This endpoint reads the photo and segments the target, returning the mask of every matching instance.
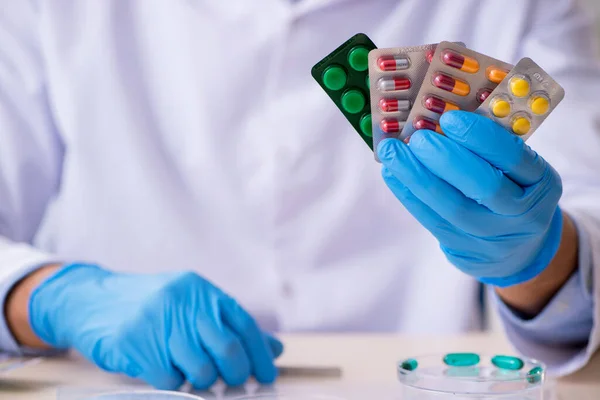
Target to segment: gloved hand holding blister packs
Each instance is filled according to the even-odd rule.
[[[562,192],[562,184],[558,173],[520,138],[487,117],[463,111],[451,111],[441,115],[440,124],[445,136],[432,131],[420,130],[413,134],[408,145],[397,139],[384,139],[376,149],[383,165],[382,174],[387,185],[413,216],[439,240],[441,248],[450,262],[462,271],[485,283],[501,287],[511,286],[534,278],[548,266],[559,248],[562,232],[562,213],[558,205]]]
[[[282,353],[283,347],[278,340],[262,332],[253,319],[236,301],[206,280],[193,273],[170,273],[151,275],[113,273],[94,265],[74,264],[62,268],[38,287],[31,296],[29,314],[33,330],[42,340],[58,349],[74,348],[102,369],[140,379],[159,389],[177,389],[187,380],[198,389],[207,389],[220,377],[230,386],[243,384],[252,374],[260,383],[273,383],[277,373],[273,360]]]

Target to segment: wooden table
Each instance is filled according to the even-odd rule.
[[[399,390],[395,368],[397,360],[413,355],[459,351],[471,351],[483,353],[512,353],[512,349],[503,337],[496,334],[481,334],[452,337],[438,337],[390,335],[281,335],[287,349],[279,361],[280,366],[292,367],[289,373],[281,376],[273,390],[328,394],[338,393],[347,399],[397,399]],[[49,360],[10,372],[0,378],[0,399],[21,400],[44,400],[57,399],[57,390],[72,390],[76,387],[95,388],[127,388],[145,389],[142,385],[115,375],[105,373],[78,357],[72,356]],[[555,385],[555,399],[600,400],[600,355],[583,370],[571,376],[558,380]],[[340,367],[341,374],[321,374],[307,367]],[[66,400],[76,400],[74,396]]]

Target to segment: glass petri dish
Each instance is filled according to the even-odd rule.
[[[230,400],[346,400],[345,398],[333,396],[323,395],[296,395],[274,394],[268,394],[266,395],[253,395],[240,397],[236,397]]]
[[[459,399],[500,400],[542,400],[545,377],[545,367],[540,361],[508,355],[482,355],[474,353],[452,353],[450,354],[429,355],[405,359],[398,363],[398,378],[402,385],[403,398],[424,400]]]
[[[149,390],[142,390],[138,391],[116,391],[85,397],[85,400],[203,400],[202,397],[178,392]]]

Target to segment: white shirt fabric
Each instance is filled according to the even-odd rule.
[[[482,328],[477,282],[450,266],[433,237],[408,213],[385,186],[371,152],[310,75],[311,66],[356,32],[366,32],[380,48],[461,40],[471,48],[512,63],[525,56],[535,59],[566,88],[567,98],[529,142],[563,175],[565,193],[561,204],[590,239],[585,276],[594,276],[594,297],[600,299],[600,157],[600,73],[589,21],[577,2],[567,0],[545,1],[417,0],[307,0],[295,3],[287,0],[22,0],[0,0],[0,234],[0,281],[7,286],[39,264],[52,260],[95,262],[118,271],[150,273],[178,269],[194,270],[237,298],[266,329],[278,331],[384,331],[449,334]],[[594,309],[595,326],[584,342],[550,367],[563,372],[580,368],[599,344],[598,307]],[[510,338],[518,349],[526,353],[531,339],[507,323]],[[552,346],[542,347],[541,355],[552,353]]]

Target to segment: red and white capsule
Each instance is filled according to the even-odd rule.
[[[382,98],[379,102],[379,107],[382,112],[391,113],[391,112],[408,111],[410,110],[410,100],[401,100],[393,98]]]
[[[398,133],[402,131],[405,122],[390,118],[385,118],[387,119],[383,119],[380,123],[380,127],[383,132],[387,134]]]
[[[397,56],[383,56],[378,59],[378,65],[381,71],[398,71],[408,69],[409,65],[409,61],[406,57],[395,55]]]
[[[407,90],[411,88],[411,83],[410,79],[404,78],[381,78],[378,82],[378,89],[385,92]]]

